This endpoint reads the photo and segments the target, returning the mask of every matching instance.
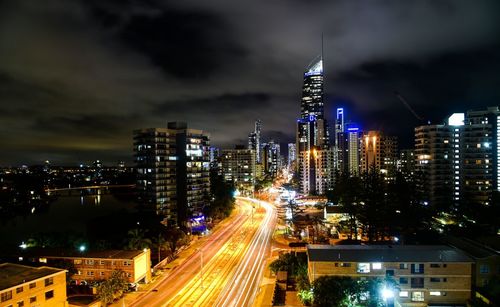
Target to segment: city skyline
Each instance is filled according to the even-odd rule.
[[[139,128],[164,126],[169,121],[188,121],[193,128],[209,131],[213,145],[230,148],[234,144],[245,144],[256,119],[262,119],[264,141],[273,138],[283,144],[294,141],[294,120],[300,112],[300,91],[304,70],[313,59],[321,53],[321,33],[324,37],[325,113],[330,123],[334,123],[336,107],[344,107],[351,120],[360,124],[364,130],[381,130],[398,136],[403,148],[413,146],[413,129],[421,124],[396,96],[395,91],[401,93],[418,115],[434,123],[442,123],[447,115],[455,112],[498,105],[500,92],[498,88],[499,42],[498,2],[490,1],[472,4],[465,1],[446,3],[414,3],[411,8],[398,2],[374,3],[362,6],[346,2],[305,5],[299,3],[266,5],[244,2],[237,7],[224,1],[209,4],[150,1],[145,4],[102,2],[53,1],[50,6],[32,2],[5,1],[1,3],[0,50],[0,137],[4,149],[0,154],[0,165],[40,164],[47,159],[63,164],[72,164],[99,159],[109,163],[121,160],[132,162],[132,131]]]

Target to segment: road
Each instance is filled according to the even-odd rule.
[[[250,306],[258,290],[266,258],[270,251],[270,240],[276,217],[273,206],[267,203],[255,201],[250,199],[238,198],[238,202],[242,208],[241,213],[227,226],[213,234],[213,238],[210,239],[173,271],[159,281],[152,291],[142,294],[131,306]]]
[[[244,255],[243,260],[238,265],[237,269],[223,290],[214,306],[251,306],[259,290],[267,258],[270,254],[271,250],[271,239],[276,223],[276,214],[274,206],[266,202],[257,202],[266,212],[255,235],[253,236],[247,251]]]

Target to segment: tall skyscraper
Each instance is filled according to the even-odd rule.
[[[194,129],[188,129],[186,123],[178,122],[169,122],[166,128],[147,128],[134,131],[134,148],[137,173],[137,190],[140,200],[153,205],[158,214],[164,215],[167,224],[172,225],[185,226],[189,218],[202,214],[202,208],[209,204],[210,182],[209,177],[210,161],[209,136],[205,131]]]
[[[347,136],[348,152],[347,156],[348,168],[349,173],[353,175],[358,175],[360,168],[360,145],[362,132],[359,127],[354,124],[350,124],[345,133]]]
[[[323,91],[323,57],[314,62],[308,67],[304,73],[304,81],[302,90],[301,111],[301,116],[298,120],[296,134],[297,169],[302,193],[309,194],[325,193],[323,187],[325,182],[330,182],[329,179],[323,179],[333,177],[334,167],[330,161],[334,161],[334,151],[330,151],[330,144],[328,128],[328,124],[325,118],[324,110]],[[330,159],[330,153],[332,153],[332,158]],[[318,184],[322,185],[320,188]]]
[[[335,131],[335,144],[338,148],[340,144],[340,140],[338,140],[339,134],[345,132],[344,127],[344,109],[342,108],[337,108],[336,112]]]
[[[261,122],[258,118],[255,122],[254,131],[249,134],[248,139],[248,149],[252,150],[254,151],[256,163],[261,163],[262,161],[262,149],[261,132],[262,124]]]
[[[294,143],[289,143],[288,146],[288,161],[287,159],[288,168],[291,169],[293,165],[297,158],[296,149],[296,144]]]
[[[273,178],[277,177],[278,172],[281,167],[280,163],[281,159],[280,158],[281,152],[279,143],[275,143],[274,140],[271,140],[267,143],[263,144],[263,160],[262,158],[264,168],[264,172],[268,174]]]

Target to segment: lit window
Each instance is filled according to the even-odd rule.
[[[407,298],[409,295],[408,291],[400,291],[399,294],[400,298],[401,297]]]
[[[420,291],[416,291],[412,292],[412,295],[411,300],[414,301],[424,301],[424,292]]]
[[[374,270],[378,270],[382,269],[382,264],[380,263],[372,263],[372,267]]]
[[[358,263],[358,265],[357,272],[360,273],[369,273],[370,271],[370,263]]]
[[[441,292],[439,291],[430,291],[430,296],[441,296]]]

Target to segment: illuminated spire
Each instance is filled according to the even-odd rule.
[[[318,75],[322,75],[323,73],[323,61],[321,56],[318,61],[314,62],[310,65],[308,67],[305,73],[304,72],[304,76]]]

